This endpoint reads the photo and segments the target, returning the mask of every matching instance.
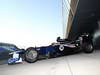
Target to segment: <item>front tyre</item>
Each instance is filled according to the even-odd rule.
[[[38,52],[33,48],[31,47],[27,49],[25,53],[25,61],[30,62],[28,63],[33,63],[37,61],[38,57]]]
[[[83,48],[84,52],[87,53],[92,53],[94,51],[93,46],[93,45],[88,43],[84,43]]]

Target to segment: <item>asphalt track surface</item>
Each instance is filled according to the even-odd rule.
[[[100,75],[100,50],[95,50],[93,53],[89,54],[81,53],[70,55],[65,56],[51,59],[41,60],[40,60],[36,62],[31,64],[24,62],[22,64],[10,65],[5,64],[1,65],[0,66],[0,75]]]

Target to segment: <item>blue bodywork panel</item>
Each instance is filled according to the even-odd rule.
[[[55,47],[50,45],[51,46],[45,46],[36,48],[37,51],[41,54],[46,54],[50,52],[50,53],[55,52]]]

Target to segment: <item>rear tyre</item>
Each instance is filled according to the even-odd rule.
[[[29,63],[33,63],[37,61],[38,57],[38,52],[33,48],[31,47],[27,49],[25,53],[25,61]]]
[[[92,53],[94,51],[93,46],[93,45],[88,43],[84,43],[83,45],[83,49],[85,53]]]

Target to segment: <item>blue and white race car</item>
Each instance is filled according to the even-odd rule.
[[[43,57],[48,58],[56,57],[59,56],[66,55],[73,52],[81,51],[81,50],[85,52],[86,53],[92,53],[94,51],[93,46],[92,40],[89,35],[85,34],[83,35],[81,35],[77,40],[73,41],[69,41],[64,39],[60,39],[58,36],[57,41],[57,43],[54,43],[48,46],[36,47],[31,47],[27,48],[27,50],[25,52],[25,61],[30,62],[28,63],[32,63]]]

